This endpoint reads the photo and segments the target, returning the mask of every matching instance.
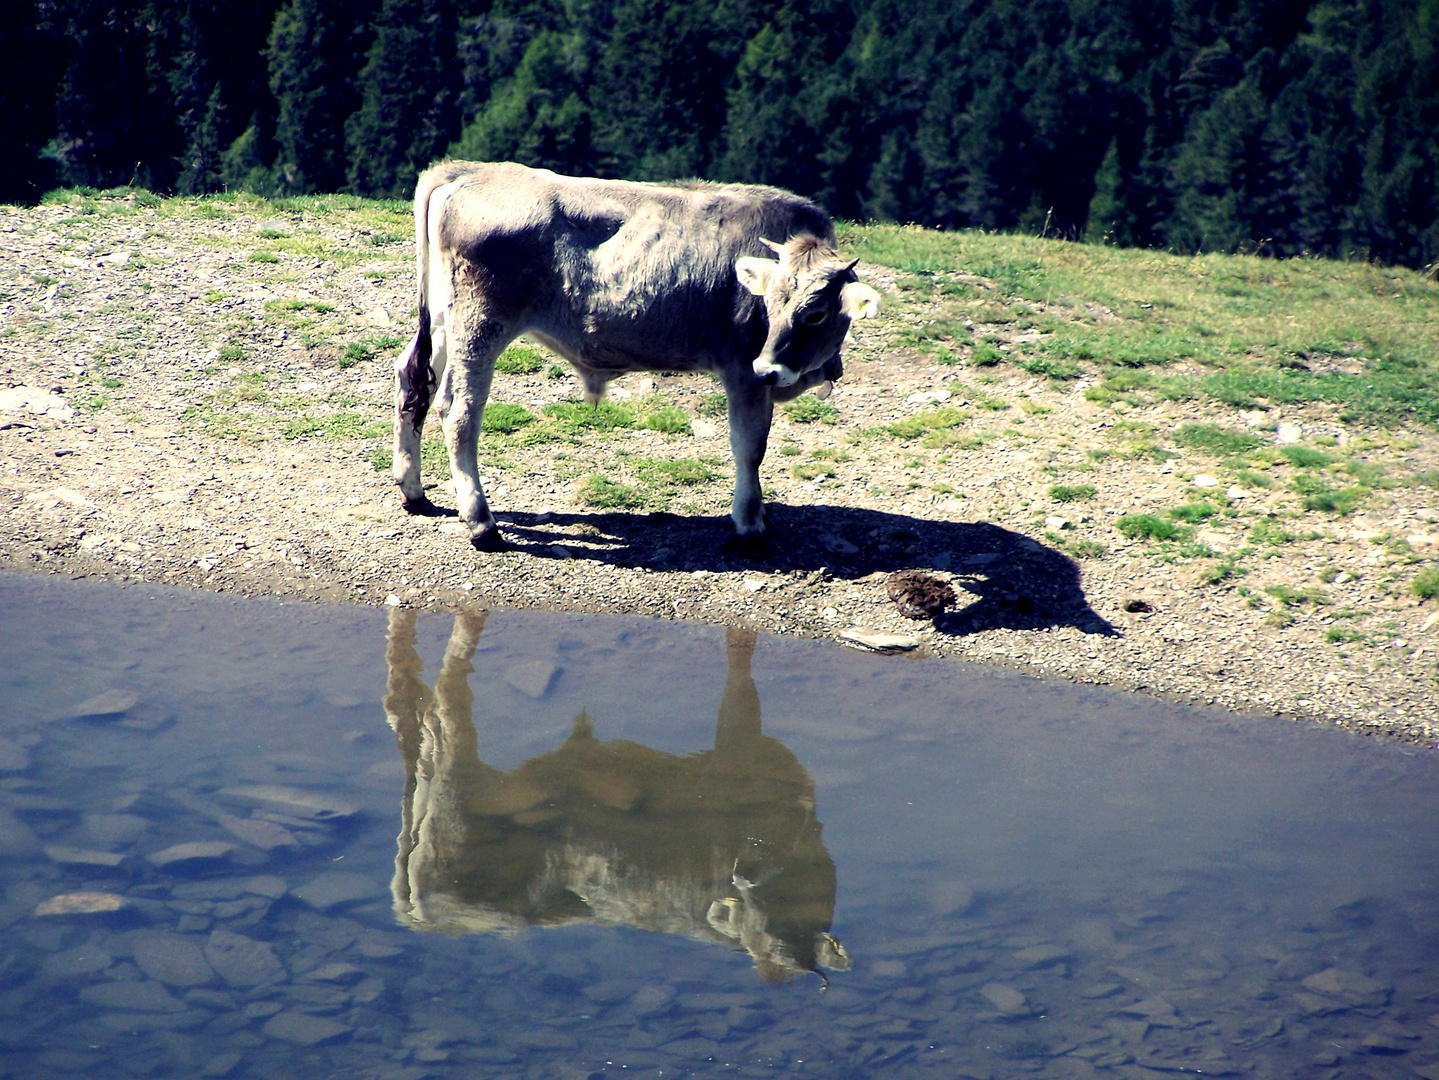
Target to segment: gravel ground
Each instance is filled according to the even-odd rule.
[[[1439,532],[1435,489],[1406,484],[1377,491],[1352,515],[1296,514],[1286,489],[1228,486],[1225,513],[1197,524],[1190,549],[1124,537],[1113,525],[1122,515],[1164,511],[1213,486],[1214,461],[1187,450],[1148,454],[1183,422],[1215,422],[1276,438],[1344,446],[1381,469],[1435,469],[1432,432],[1356,430],[1322,406],[1250,411],[1201,402],[1101,406],[1084,399],[1085,380],[1058,385],[1011,367],[943,367],[903,346],[903,328],[923,324],[926,305],[882,266],[860,270],[890,301],[885,316],[856,328],[842,380],[817,416],[778,414],[764,473],[772,526],[769,557],[750,561],[727,551],[730,466],[724,416],[712,416],[716,383],[703,376],[631,376],[614,384],[611,398],[640,410],[666,404],[684,411],[690,430],[585,431],[549,441],[487,433],[482,450],[488,494],[514,549],[498,555],[472,552],[457,519],[407,517],[387,472],[390,364],[411,319],[411,248],[400,212],[284,209],[241,203],[97,202],[0,211],[0,388],[0,568],[357,604],[544,607],[738,623],[766,632],[835,638],[857,627],[914,638],[917,656],[943,656],[1434,744],[1439,735],[1436,604],[1413,595],[1414,576],[1433,566]],[[932,622],[905,619],[884,588],[890,574],[917,568],[953,584],[960,601]],[[646,463],[679,459],[705,464],[703,482],[635,484],[638,509],[597,507],[588,476],[643,477]],[[578,394],[574,378],[544,369],[499,375],[491,398],[538,410]],[[939,407],[965,409],[963,433],[945,446],[892,435],[889,426]],[[1060,503],[1049,493],[1057,478],[1093,487],[1091,497]],[[442,480],[431,493],[439,506],[454,505]]]

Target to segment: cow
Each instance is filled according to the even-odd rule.
[[[441,412],[458,510],[476,550],[496,551],[506,546],[478,480],[477,444],[496,359],[515,337],[526,333],[568,360],[578,373],[588,400],[598,401],[610,380],[631,371],[710,371],[719,377],[727,396],[730,439],[737,469],[731,516],[738,538],[756,543],[765,527],[759,475],[775,404],[841,377],[840,349],[853,320],[878,315],[880,297],[835,250],[833,222],[817,205],[792,193],[769,187],[700,182],[648,183],[569,177],[516,164],[449,161],[428,169],[418,180],[414,202],[418,289],[418,330],[396,362],[394,474],[408,512],[435,513],[421,482],[419,445],[423,424],[432,405]]]
[[[423,680],[417,642],[417,611],[397,608],[390,613],[386,716],[395,733],[406,773],[392,895],[399,923],[420,931],[512,934],[530,926],[555,926],[587,921],[668,933],[743,950],[766,980],[780,982],[810,971],[828,985],[823,969],[848,970],[850,955],[830,931],[836,895],[836,868],[821,839],[813,781],[789,748],[762,732],[759,698],[750,671],[755,633],[731,629],[727,636],[728,669],[712,748],[692,755],[674,755],[629,741],[597,739],[591,717],[582,711],[562,745],[505,772],[488,765],[480,757],[469,678],[486,613],[459,612],[433,689]]]

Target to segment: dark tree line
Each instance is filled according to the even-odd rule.
[[[814,196],[843,217],[1038,231],[1191,251],[1244,249],[1350,255],[1420,266],[1439,260],[1439,0],[253,0],[9,0],[0,14],[0,135],[6,136],[0,199],[31,201],[50,186],[134,184],[187,194],[236,188],[274,194],[334,191],[405,198],[419,170],[439,155],[514,160],[578,173],[658,179],[697,176],[774,183]]]

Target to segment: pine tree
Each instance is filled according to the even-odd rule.
[[[360,108],[345,121],[348,188],[359,194],[400,198],[409,196],[418,173],[443,152],[457,132],[454,77],[455,10],[446,0],[383,0],[374,28],[375,35],[358,78]]]

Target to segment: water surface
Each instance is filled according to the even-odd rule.
[[[880,657],[691,623],[502,611],[464,616],[299,605],[0,574],[0,1069],[14,1076],[742,1076],[1157,1077],[1166,1074],[1439,1078],[1439,756],[1328,730],[1191,709],[956,663]]]

